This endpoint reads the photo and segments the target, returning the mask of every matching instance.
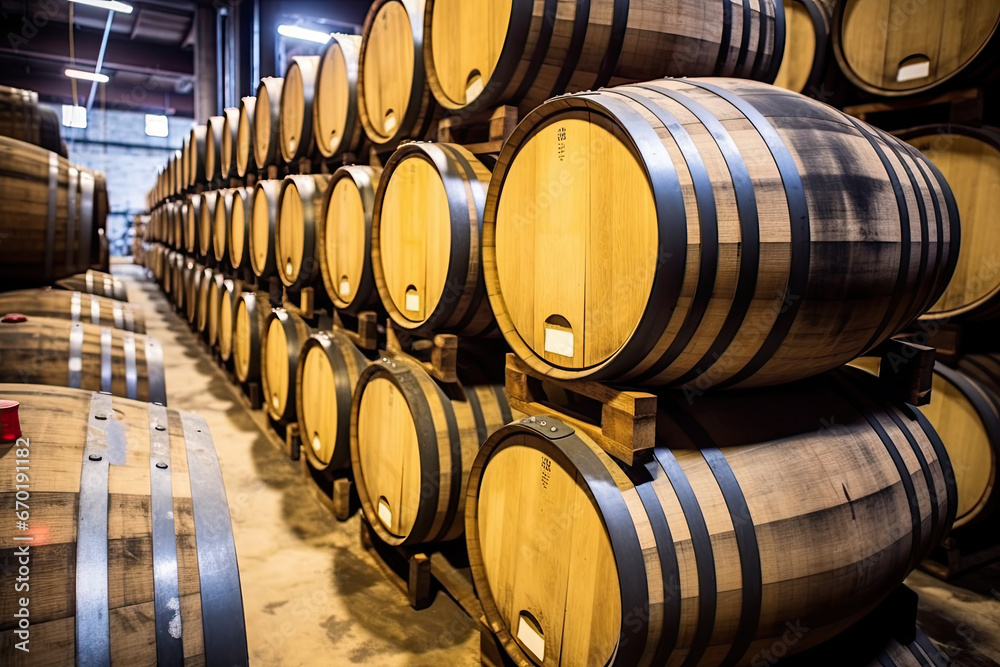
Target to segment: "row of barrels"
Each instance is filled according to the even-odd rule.
[[[328,175],[294,175],[244,188],[211,192],[161,206],[151,235],[228,270],[249,267],[259,278],[277,274],[288,289],[322,285],[335,307],[351,313],[380,303],[397,326],[416,335],[504,336],[514,352],[539,373],[566,380],[581,379],[693,388],[762,386],[793,381],[839,367],[922,317],[987,317],[1000,303],[1000,273],[981,266],[996,244],[958,244],[960,206],[968,237],[983,240],[997,233],[985,211],[992,193],[978,179],[997,179],[1000,169],[979,169],[967,185],[962,151],[998,151],[990,133],[927,128],[910,139],[928,153],[803,95],[746,80],[668,79],[554,99],[524,117],[498,157],[471,154],[459,145],[420,142],[403,145],[381,171],[353,164]],[[950,147],[939,155],[932,149],[943,136]],[[948,180],[960,185],[958,203]]]
[[[361,36],[333,34],[323,56],[294,56],[283,76],[263,78],[254,96],[244,97],[239,108],[228,108],[192,131],[181,152],[170,158],[151,196],[150,206],[203,182],[239,177],[305,158],[335,158],[360,152],[364,142],[393,149],[401,140],[425,138],[444,110],[468,114],[510,103],[526,111],[554,95],[661,76],[734,76],[773,81],[782,49],[784,22],[781,2],[766,0],[753,6],[729,0],[670,0],[654,11],[628,0],[593,2],[576,10],[574,1],[562,0],[545,7],[522,1],[487,8],[451,0],[377,0],[370,9]]]
[[[291,307],[272,309],[266,293],[240,292],[238,282],[163,247],[168,267],[159,280],[176,303],[184,298],[188,317],[210,311],[195,323],[226,360],[225,340],[232,340],[231,362],[238,378],[262,381],[265,408],[272,419],[297,424],[308,464],[321,474],[351,468],[364,513],[379,537],[393,545],[415,545],[465,536],[478,592],[489,622],[511,656],[526,664],[658,664],[687,659],[698,665],[740,664],[772,645],[787,630],[786,619],[799,618],[812,632],[790,652],[803,650],[836,636],[878,605],[941,540],[952,525],[977,526],[994,514],[1000,492],[992,482],[1000,446],[1000,357],[976,358],[977,372],[938,367],[932,404],[923,411],[884,400],[869,374],[852,369],[782,387],[707,395],[689,404],[683,394],[659,394],[657,444],[652,461],[629,470],[608,456],[594,440],[555,419],[512,413],[503,390],[498,356],[459,347],[458,383],[438,382],[413,355],[360,350],[341,329],[315,329]],[[970,438],[972,424],[961,401],[977,401],[984,438]],[[966,393],[941,388],[961,371]],[[952,421],[965,415],[961,433]],[[213,317],[221,328],[209,334]]]
[[[2,240],[0,244],[0,277],[5,289],[49,285],[59,279],[83,272],[101,263],[101,250],[109,209],[106,180],[103,174],[71,163],[59,154],[27,142],[0,135],[0,218],[4,219]]]
[[[4,86],[0,86],[0,135],[38,146],[46,150],[57,154],[64,158],[68,158],[67,146],[61,137],[61,122],[57,113],[51,109],[39,105],[37,92]]]
[[[920,94],[958,85],[979,85],[991,80],[1000,52],[1000,2],[993,0],[962,4],[941,0],[927,0],[916,4],[894,0],[784,0],[786,36],[782,61],[775,83],[788,89],[818,95],[824,90],[824,74],[829,67],[836,66],[853,85],[869,94],[885,97],[899,97]]]

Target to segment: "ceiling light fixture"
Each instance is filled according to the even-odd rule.
[[[283,25],[278,26],[277,31],[279,34],[286,37],[325,44],[329,42],[331,38],[330,33],[313,30],[293,25]]]
[[[66,69],[64,73],[67,77],[84,80],[92,81],[98,83],[107,83],[110,78],[106,75],[93,72],[72,69]]]
[[[121,13],[128,14],[132,13],[133,7],[125,3],[114,0],[71,0],[69,1],[91,6]]]

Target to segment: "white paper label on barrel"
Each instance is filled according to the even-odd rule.
[[[412,293],[407,293],[405,299],[405,307],[407,311],[414,312],[418,312],[420,308],[420,298],[418,294]]]
[[[349,295],[350,291],[350,282],[346,279],[342,279],[339,288],[339,292],[341,296],[345,296]]]
[[[537,659],[540,663],[544,661],[544,653],[545,643],[544,639],[522,615],[519,619],[517,634],[517,638]]]
[[[550,328],[546,328],[545,333],[544,348],[545,352],[572,358],[574,355],[574,335],[572,331]]]
[[[930,72],[930,60],[925,60],[920,62],[904,65],[899,68],[897,75],[897,82],[905,82],[925,78],[929,76]]]
[[[387,528],[391,528],[392,514],[390,509],[384,499],[380,499],[378,507],[378,517]]]

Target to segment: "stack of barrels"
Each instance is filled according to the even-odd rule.
[[[328,482],[350,476],[373,533],[390,545],[426,545],[464,538],[488,626],[519,664],[748,664],[797,618],[814,630],[793,651],[832,639],[880,604],[948,533],[960,505],[945,444],[922,412],[887,397],[873,377],[841,366],[877,347],[938,306],[960,268],[958,203],[941,169],[914,147],[847,114],[769,82],[813,75],[778,70],[790,36],[787,3],[671,0],[655,13],[636,3],[471,3],[454,0],[377,0],[360,36],[333,35],[323,55],[294,57],[282,78],[263,78],[255,94],[193,131],[175,165],[172,195],[158,184],[149,239],[161,248],[159,282],[248,391],[259,391],[272,424],[297,433],[308,469]],[[431,140],[437,119],[482,130],[504,106],[521,120],[503,140],[477,144]],[[818,3],[814,11],[835,25],[839,9]],[[387,324],[367,337],[367,325],[380,319]]]

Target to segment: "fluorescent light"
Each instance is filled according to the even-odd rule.
[[[87,108],[82,106],[62,105],[62,123],[64,126],[83,129],[87,128]]]
[[[107,83],[110,78],[106,75],[98,73],[73,69],[66,69],[64,73],[67,77],[91,81],[101,83]]]
[[[145,114],[145,135],[153,137],[167,137],[169,134],[169,124],[167,116],[151,114]]]
[[[114,0],[69,0],[77,3],[97,7],[111,11],[115,11],[126,14],[132,13],[133,7],[125,3]]]
[[[327,44],[331,38],[330,33],[313,30],[293,25],[279,25],[277,31],[280,35],[291,38]]]

